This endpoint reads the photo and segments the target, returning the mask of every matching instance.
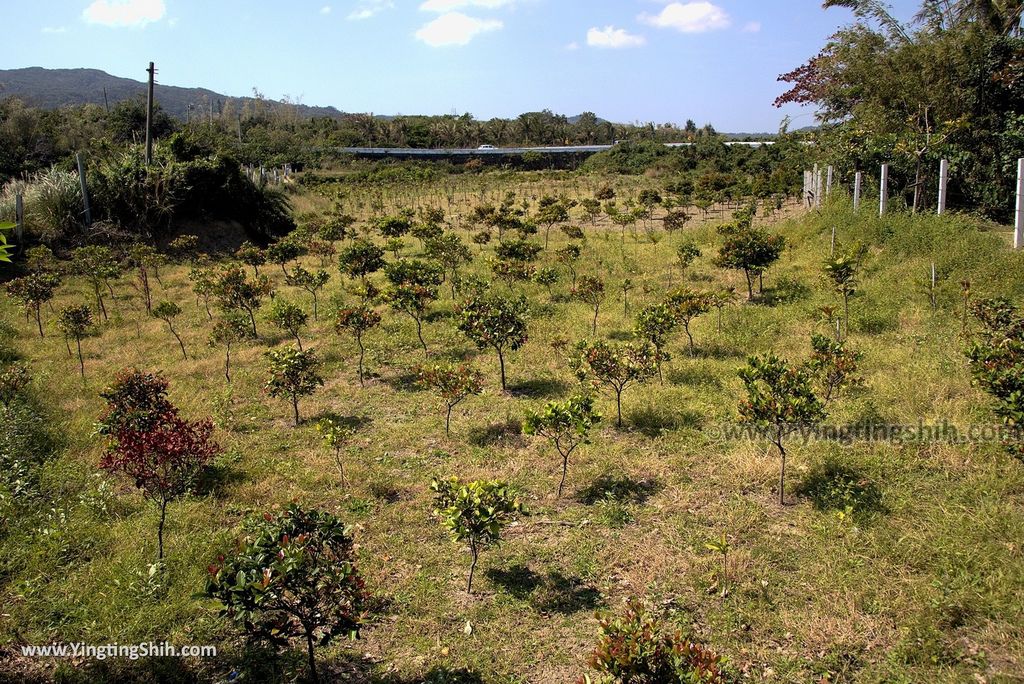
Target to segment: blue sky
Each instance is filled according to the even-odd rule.
[[[852,15],[844,9],[821,10],[820,0],[276,0],[49,0],[42,2],[0,0],[0,16],[6,28],[0,68],[35,66],[55,68],[88,67],[143,81],[148,60],[156,62],[162,84],[205,87],[230,95],[250,95],[254,87],[274,100],[287,96],[311,105],[333,105],[345,111],[393,114],[468,112],[481,119],[547,108],[570,116],[588,110],[613,121],[709,122],[722,131],[775,131],[784,114],[792,115],[794,128],[813,123],[812,113],[795,108],[776,110],[771,103],[782,88],[775,77],[806,61]],[[914,0],[895,0],[897,16],[913,14]]]

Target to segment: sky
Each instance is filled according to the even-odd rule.
[[[813,110],[791,106],[778,110],[771,103],[785,88],[775,79],[815,55],[830,35],[853,18],[847,9],[823,10],[818,0],[261,0],[0,0],[0,25],[6,27],[0,68],[39,66],[51,68],[92,67],[119,76],[144,80],[147,62],[155,61],[160,84],[207,88],[231,96],[251,95],[254,87],[270,99],[288,98],[310,105],[332,105],[344,111],[384,114],[471,114],[480,120],[546,109],[571,116],[587,110],[614,122],[710,123],[723,132],[774,132],[786,114],[795,128],[814,124]],[[892,0],[896,16],[913,15],[915,0]]]

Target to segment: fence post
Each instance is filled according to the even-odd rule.
[[[80,154],[76,152],[76,161],[79,174],[81,191],[83,200],[84,216],[86,226],[91,226],[91,212],[87,184],[84,170],[84,166]]]
[[[853,207],[855,212],[859,210],[860,206],[862,188],[863,172],[857,171],[855,175]]]
[[[887,208],[887,192],[889,168],[889,164],[882,164],[881,169],[880,188],[879,211],[880,217],[885,215]]]
[[[1018,160],[1018,177],[1016,197],[1015,225],[1014,240],[1014,248],[1017,249],[1024,246],[1024,157]]]
[[[834,170],[833,166],[827,166],[827,178],[826,183],[825,194],[826,200],[830,195],[833,182]]]
[[[948,160],[942,159],[940,163],[938,201],[937,213],[940,215],[945,213],[947,198],[948,172]]]

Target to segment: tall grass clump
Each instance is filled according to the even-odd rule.
[[[38,241],[53,242],[63,240],[80,224],[83,210],[82,196],[78,174],[51,167],[24,180],[13,180],[4,185],[0,193],[0,218],[14,220],[16,195],[21,193],[24,197],[25,225],[27,234]]]

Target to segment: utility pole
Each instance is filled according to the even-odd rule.
[[[147,103],[146,126],[145,151],[145,162],[148,167],[152,162],[152,128],[154,82],[156,70],[153,62],[150,62],[147,70],[148,76],[148,86]]]

